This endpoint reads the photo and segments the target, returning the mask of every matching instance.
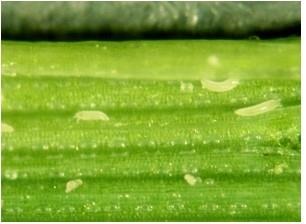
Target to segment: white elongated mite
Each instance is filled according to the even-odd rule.
[[[281,107],[281,104],[279,99],[272,99],[259,104],[244,108],[238,109],[234,113],[240,116],[254,116],[272,111],[279,107]]]
[[[76,180],[71,180],[66,183],[66,187],[65,192],[68,193],[72,192],[73,191],[79,187],[83,184],[83,181],[80,179],[74,179]]]
[[[5,123],[1,123],[1,132],[4,133],[10,133],[14,132],[14,128],[11,126]]]
[[[233,89],[238,86],[239,82],[239,80],[235,79],[226,79],[228,80],[220,81],[220,82],[208,80],[201,80],[201,82],[202,88],[207,89],[213,92],[224,92],[229,91]]]
[[[82,121],[98,121],[96,120],[105,121],[109,121],[109,117],[104,113],[100,111],[80,111],[75,114],[74,117],[77,121],[77,122]]]

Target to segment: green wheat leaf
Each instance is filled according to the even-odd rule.
[[[199,40],[191,41],[152,41],[52,43],[44,42],[2,42],[2,217],[4,221],[300,221],[300,215],[300,60],[300,39],[282,39],[262,41]],[[202,84],[207,80],[223,80],[230,78],[239,83],[228,91],[216,92]],[[263,114],[258,108],[250,109],[256,116],[241,116],[236,110],[262,104],[268,102]],[[275,107],[270,102],[277,103]]]

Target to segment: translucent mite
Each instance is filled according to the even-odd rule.
[[[100,111],[80,111],[75,114],[74,117],[77,121],[77,122],[82,121],[98,121],[96,120],[105,121],[109,121],[109,117],[104,113]]]
[[[218,81],[205,80],[201,80],[201,82],[202,88],[207,89],[210,91],[215,92],[224,92],[229,91],[233,89],[238,86],[239,82],[239,80],[235,79],[226,79],[228,80],[217,82]]]
[[[66,187],[65,192],[68,193],[72,192],[73,191],[79,187],[83,184],[83,181],[80,179],[74,179],[76,180],[71,180],[66,183]]]
[[[273,99],[274,100],[269,100],[259,104],[244,108],[239,109],[235,111],[235,115],[236,114],[240,116],[254,116],[272,111],[281,106],[280,100],[278,98],[277,100]]]
[[[185,174],[184,177],[185,181],[190,185],[193,186],[199,182],[201,182],[201,178],[200,177],[196,177],[190,174]]]

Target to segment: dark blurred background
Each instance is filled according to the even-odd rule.
[[[2,2],[2,39],[21,40],[76,40],[99,39],[103,40],[116,39],[147,39],[192,38],[267,38],[294,36],[300,36],[301,17],[300,2]]]

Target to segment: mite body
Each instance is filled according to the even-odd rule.
[[[197,184],[198,183],[202,182],[201,178],[200,177],[196,177],[190,174],[185,174],[184,177],[185,181],[190,185],[193,186]]]
[[[244,108],[239,109],[235,111],[235,115],[236,114],[240,116],[254,116],[272,111],[279,107],[281,107],[281,104],[279,99],[276,100],[272,99],[274,100],[269,100],[259,104]]]
[[[224,92],[229,91],[233,89],[238,86],[239,82],[239,80],[233,79],[226,79],[228,80],[217,82],[218,81],[205,80],[201,80],[201,82],[202,88],[207,89],[210,91],[215,92]]]
[[[80,187],[83,183],[84,182],[80,179],[75,179],[77,180],[71,180],[66,183],[66,187],[65,192],[68,193],[69,193]]]
[[[104,113],[100,111],[80,111],[75,114],[74,117],[77,121],[77,122],[82,121],[98,121],[96,120],[105,121],[109,121],[109,117]]]

